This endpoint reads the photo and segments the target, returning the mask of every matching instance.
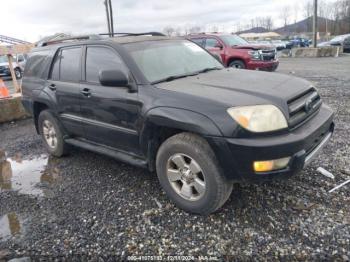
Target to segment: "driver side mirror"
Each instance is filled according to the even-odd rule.
[[[118,87],[129,87],[129,81],[128,77],[123,71],[119,70],[101,70],[99,73],[99,80],[101,84],[101,85],[105,86]]]
[[[217,43],[215,46],[215,48],[218,48],[222,50],[223,49],[223,45],[221,43]]]

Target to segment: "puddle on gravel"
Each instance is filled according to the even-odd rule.
[[[50,185],[59,179],[59,170],[55,166],[55,159],[51,158],[44,154],[39,156],[33,157],[29,159],[23,159],[19,154],[11,158],[7,158],[4,152],[0,150],[0,192],[7,190],[17,191],[18,193],[39,196],[51,196],[51,192],[47,185]]]
[[[21,223],[19,218],[16,213],[9,213],[5,215],[0,217],[0,240],[4,240],[13,236],[15,236],[21,234],[22,229],[21,228]]]

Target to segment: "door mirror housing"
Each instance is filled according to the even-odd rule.
[[[105,86],[124,87],[129,87],[129,79],[128,77],[123,71],[119,70],[101,70],[99,73],[99,80],[101,84],[101,85]]]
[[[221,43],[217,43],[215,46],[215,48],[219,48],[221,51],[223,49],[223,45]]]

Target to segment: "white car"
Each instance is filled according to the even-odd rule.
[[[4,77],[11,76],[10,67],[9,69],[9,64],[7,56],[0,56],[0,77]],[[20,62],[25,62],[24,56],[22,54],[23,60],[19,59],[18,60],[19,56],[15,57],[15,58],[12,64],[15,73],[16,79],[18,79],[22,78],[23,68],[19,63]],[[22,61],[19,61],[20,60]]]
[[[280,40],[272,40],[271,43],[275,46],[277,50],[281,50],[286,49],[286,43],[284,41]]]

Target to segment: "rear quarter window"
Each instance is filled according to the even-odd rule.
[[[24,76],[29,77],[34,77],[41,78],[43,73],[48,66],[50,61],[49,60],[50,50],[42,50],[44,51],[39,51],[33,52],[28,55],[28,60],[26,64],[24,72]]]

